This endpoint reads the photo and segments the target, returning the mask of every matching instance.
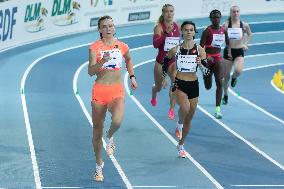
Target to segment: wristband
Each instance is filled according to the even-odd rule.
[[[136,78],[135,75],[130,75],[129,77],[131,80],[133,76],[136,80]]]

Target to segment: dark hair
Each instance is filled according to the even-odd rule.
[[[195,23],[191,21],[184,21],[181,25],[181,30],[183,30],[184,26],[187,25],[192,25],[194,28],[195,33],[198,33],[198,31],[197,31]],[[194,35],[193,38],[194,39],[195,39]],[[182,36],[183,38],[183,35]]]
[[[192,25],[194,28],[195,33],[198,33],[196,27],[195,23],[191,21],[184,21],[181,25],[181,31],[185,25]]]
[[[111,19],[112,21],[112,17],[111,17],[107,15],[103,16],[98,19],[98,24],[97,22],[98,28],[99,29],[100,29],[100,25],[103,20],[107,19]],[[100,37],[102,40],[102,35],[100,32]]]
[[[209,17],[210,18],[214,17],[213,16],[213,15],[218,14],[219,14],[221,18],[222,14],[221,13],[219,10],[215,9],[211,11]]]
[[[164,4],[162,8],[162,12],[164,12],[165,8],[170,7],[175,7],[171,4]],[[158,23],[162,23],[164,21],[163,14],[161,14],[158,20]]]

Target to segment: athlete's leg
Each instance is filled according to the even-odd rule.
[[[162,69],[162,65],[157,62],[155,62],[154,71],[154,86],[152,86],[152,97],[151,102],[153,106],[156,106],[156,103],[157,93],[160,92],[163,86],[164,76],[163,78]]]
[[[174,119],[175,115],[174,113],[174,109],[176,101],[175,96],[175,92],[172,92],[172,87],[175,80],[176,72],[176,67],[174,63],[170,65],[168,70],[168,74],[171,80],[171,83],[169,91],[170,103],[170,107],[168,115],[170,119]]]
[[[123,119],[124,113],[124,107],[125,107],[124,103],[124,99],[123,97],[119,97],[115,99],[108,105],[108,109],[112,116],[111,117],[111,125],[107,133],[107,138],[111,138],[116,131],[120,128]]]
[[[119,97],[115,99],[109,104],[108,109],[112,116],[111,117],[111,124],[109,130],[107,131],[106,142],[107,143],[106,147],[106,151],[108,155],[112,155],[113,154],[115,149],[115,145],[113,137],[113,135],[120,127],[123,119],[124,111],[124,99],[123,97]]]
[[[189,110],[184,119],[183,124],[182,137],[180,141],[179,140],[179,145],[183,145],[186,138],[188,134],[191,127],[191,122],[195,112],[197,105],[198,101],[198,97],[191,99],[188,100],[189,106],[190,107]]]
[[[101,105],[93,101],[92,104],[92,113],[93,131],[93,148],[95,153],[97,166],[98,165],[102,165],[103,162],[101,153],[103,144],[102,143],[102,139],[104,123],[107,107],[103,105]]]
[[[222,69],[222,65],[220,61],[216,61],[214,66],[215,66],[214,70],[214,74],[216,86],[216,106],[220,106],[221,102],[222,94],[222,74],[223,76]]]
[[[231,85],[234,87],[236,84],[236,78],[239,77],[243,69],[244,59],[244,57],[237,57],[234,61],[234,72],[232,76],[232,81]]]
[[[205,89],[207,89],[207,90],[211,89],[212,85],[212,76],[214,71],[212,65],[211,65],[209,69],[210,69],[210,74],[208,75],[201,74],[203,75],[203,78]]]
[[[225,59],[221,60],[224,62],[222,62],[223,70],[223,87],[224,95],[228,95],[228,90],[230,77],[230,73],[232,68],[233,62],[229,60]]]

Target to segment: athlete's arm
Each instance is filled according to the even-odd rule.
[[[164,34],[162,28],[160,24],[159,24],[155,26],[154,31],[153,40],[153,44],[154,48],[158,48],[163,44],[165,40],[166,34]]]
[[[225,30],[225,38],[226,46],[228,51],[228,55],[229,59],[232,59],[231,49],[230,40],[229,39],[227,30]]]
[[[200,40],[200,46],[204,48],[206,41],[206,39],[208,35],[208,29],[206,28],[202,33]]]
[[[247,34],[244,46],[244,49],[247,50],[248,48],[248,46],[252,33],[248,23],[244,23],[244,26],[246,34]]]
[[[128,50],[124,55],[126,66],[128,72],[130,77],[131,87],[134,91],[137,87],[136,78],[134,72],[133,66],[133,62],[129,52]]]

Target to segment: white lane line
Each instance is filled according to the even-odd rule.
[[[244,138],[236,132],[233,130],[228,126],[219,120],[217,119],[207,111],[199,105],[198,104],[198,109],[199,109],[209,117],[219,124],[221,126],[224,128],[236,137],[242,141],[265,158],[284,171],[284,166],[265,153],[255,146],[250,142]]]
[[[274,84],[273,80],[271,80],[270,84],[271,82],[271,84],[275,89],[276,90],[284,95],[284,91],[283,91]],[[283,85],[284,85],[284,84],[283,83]]]
[[[256,46],[265,45],[276,44],[280,44],[284,43],[284,41],[273,41],[271,42],[267,42],[257,43],[249,44],[249,46]]]
[[[126,92],[129,96],[137,105],[141,110],[158,128],[176,147],[178,143],[166,130],[165,130],[163,126],[161,126],[157,120],[146,110],[136,98],[132,95],[130,95],[130,90],[128,86],[128,73],[126,73],[124,79],[124,84],[126,91]],[[219,189],[223,189],[223,188],[219,182],[203,167],[188,153],[187,152],[187,157],[203,174]],[[151,59],[151,60],[146,61],[138,64],[133,67],[136,68],[145,64],[155,61],[155,59]]]
[[[133,186],[133,188],[175,188],[178,186]]]
[[[34,65],[36,64],[43,59],[56,54],[70,50],[77,48],[83,47],[92,44],[90,43],[86,43],[88,44],[83,44],[64,49],[50,53],[37,59],[30,65],[29,66],[25,72],[22,79],[21,84],[20,90],[22,94],[21,95],[22,103],[24,114],[25,121],[28,138],[33,167],[36,186],[37,187],[41,188],[41,183],[35,153],[32,136],[30,125],[27,108],[26,104],[25,93],[24,95],[25,87],[25,83],[27,76]],[[275,55],[284,54],[284,52],[280,52],[278,53],[270,53],[258,55],[254,55],[246,56],[248,58],[260,56],[269,55]],[[147,45],[149,46],[139,47],[141,48],[136,48],[137,50],[140,49],[152,47],[152,45]],[[5,51],[8,49],[5,49],[0,51],[0,53]],[[134,35],[137,36],[143,35],[145,34],[140,34],[138,35]],[[127,36],[125,37],[121,37],[123,38],[127,38]],[[16,46],[12,48],[19,47],[17,46]]]
[[[87,110],[87,109],[82,100],[79,94],[77,86],[78,78],[78,77],[80,73],[83,68],[84,67],[88,65],[88,62],[87,62],[83,64],[76,70],[73,80],[73,90],[76,97],[82,109],[90,124],[93,128],[92,119],[90,115]],[[116,159],[114,155],[110,155],[112,156],[109,156],[111,160],[116,168],[123,181],[128,189],[132,189],[133,188],[131,184],[126,175],[122,169],[120,165]],[[103,141],[103,146],[106,151],[106,143],[104,139],[102,139]]]
[[[66,34],[61,34],[50,37],[43,38],[27,42],[23,42],[19,44],[8,47],[0,50],[0,53],[22,46],[35,43],[38,42],[51,39],[58,38],[62,37],[69,36],[80,33],[85,33],[89,31],[81,31],[79,32],[74,32]],[[132,35],[126,36],[117,37],[120,39],[122,39],[134,37],[138,37],[142,36],[153,35],[152,31],[151,33],[145,33]],[[280,23],[284,22],[284,20],[275,20],[271,21],[267,21],[253,22],[249,22],[249,24],[255,24],[272,23]],[[263,34],[276,33],[280,33],[284,31],[284,30],[281,30],[277,31],[273,31],[261,32],[257,32],[253,33],[253,35],[258,34]],[[197,27],[197,29],[201,29],[206,27],[208,26],[200,26],[202,27]],[[90,43],[86,44],[84,45],[89,45]]]
[[[283,33],[284,31],[284,30],[279,30],[277,31],[273,31],[259,32],[254,32],[253,35],[259,35],[270,34],[274,34]]]
[[[284,120],[283,120],[272,114],[260,107],[253,103],[247,99],[242,97],[235,92],[230,88],[227,90],[236,97],[241,100],[258,110],[275,120],[279,122],[284,125]],[[276,64],[272,64],[266,65],[253,67],[244,69],[243,71],[247,71],[252,70],[265,68],[270,67],[282,65],[284,65],[284,63],[274,63]],[[275,85],[276,89],[279,89],[276,87]],[[281,92],[283,93],[282,90]]]
[[[62,186],[56,187],[57,186],[53,187],[41,187],[44,189],[58,189],[56,188],[63,189],[73,189],[84,188],[82,187],[66,187]]]
[[[232,185],[230,186],[237,187],[284,187],[284,185]]]
[[[234,131],[225,124],[219,120],[217,119],[207,111],[199,105],[198,104],[198,109],[200,110],[228,131],[239,139],[245,143],[253,149],[282,170],[284,171],[284,166],[265,153],[255,146],[250,142]],[[149,117],[153,122],[169,139],[171,141],[175,144],[177,144],[177,143],[169,133],[153,118],[141,104],[133,95],[129,95],[141,110],[145,113],[145,115]],[[128,75],[126,74],[124,79],[124,83],[127,93],[129,94],[129,89],[127,81],[128,77]],[[135,68],[154,61],[154,59],[153,59],[141,63],[134,66]],[[193,158],[192,159],[199,165]],[[202,168],[203,169],[206,171],[206,170],[200,165]],[[188,156],[188,158],[190,157],[192,156]]]
[[[279,55],[284,55],[284,52],[276,52],[274,53],[267,53],[259,54],[251,55],[247,55],[246,54],[245,59],[249,58],[260,57],[264,56]]]
[[[26,99],[24,94],[21,94],[22,106],[24,115],[26,130],[27,135],[28,139],[29,146],[31,159],[32,160],[32,164],[34,175],[34,179],[36,186],[37,189],[41,189],[41,183],[38,166],[37,161],[34,144],[33,141],[32,133],[29,119],[28,112],[26,104]]]
[[[81,47],[86,46],[84,45],[79,45],[77,46],[68,48],[53,52],[45,55],[37,59],[29,65],[27,69],[25,71],[21,80],[21,84],[20,88],[22,105],[25,123],[28,140],[31,157],[33,170],[34,174],[34,178],[36,186],[37,189],[41,189],[42,188],[40,176],[37,161],[34,144],[33,141],[32,133],[30,123],[28,111],[26,102],[25,91],[25,85],[27,77],[30,72],[34,66],[42,60],[48,57],[62,52]]]

